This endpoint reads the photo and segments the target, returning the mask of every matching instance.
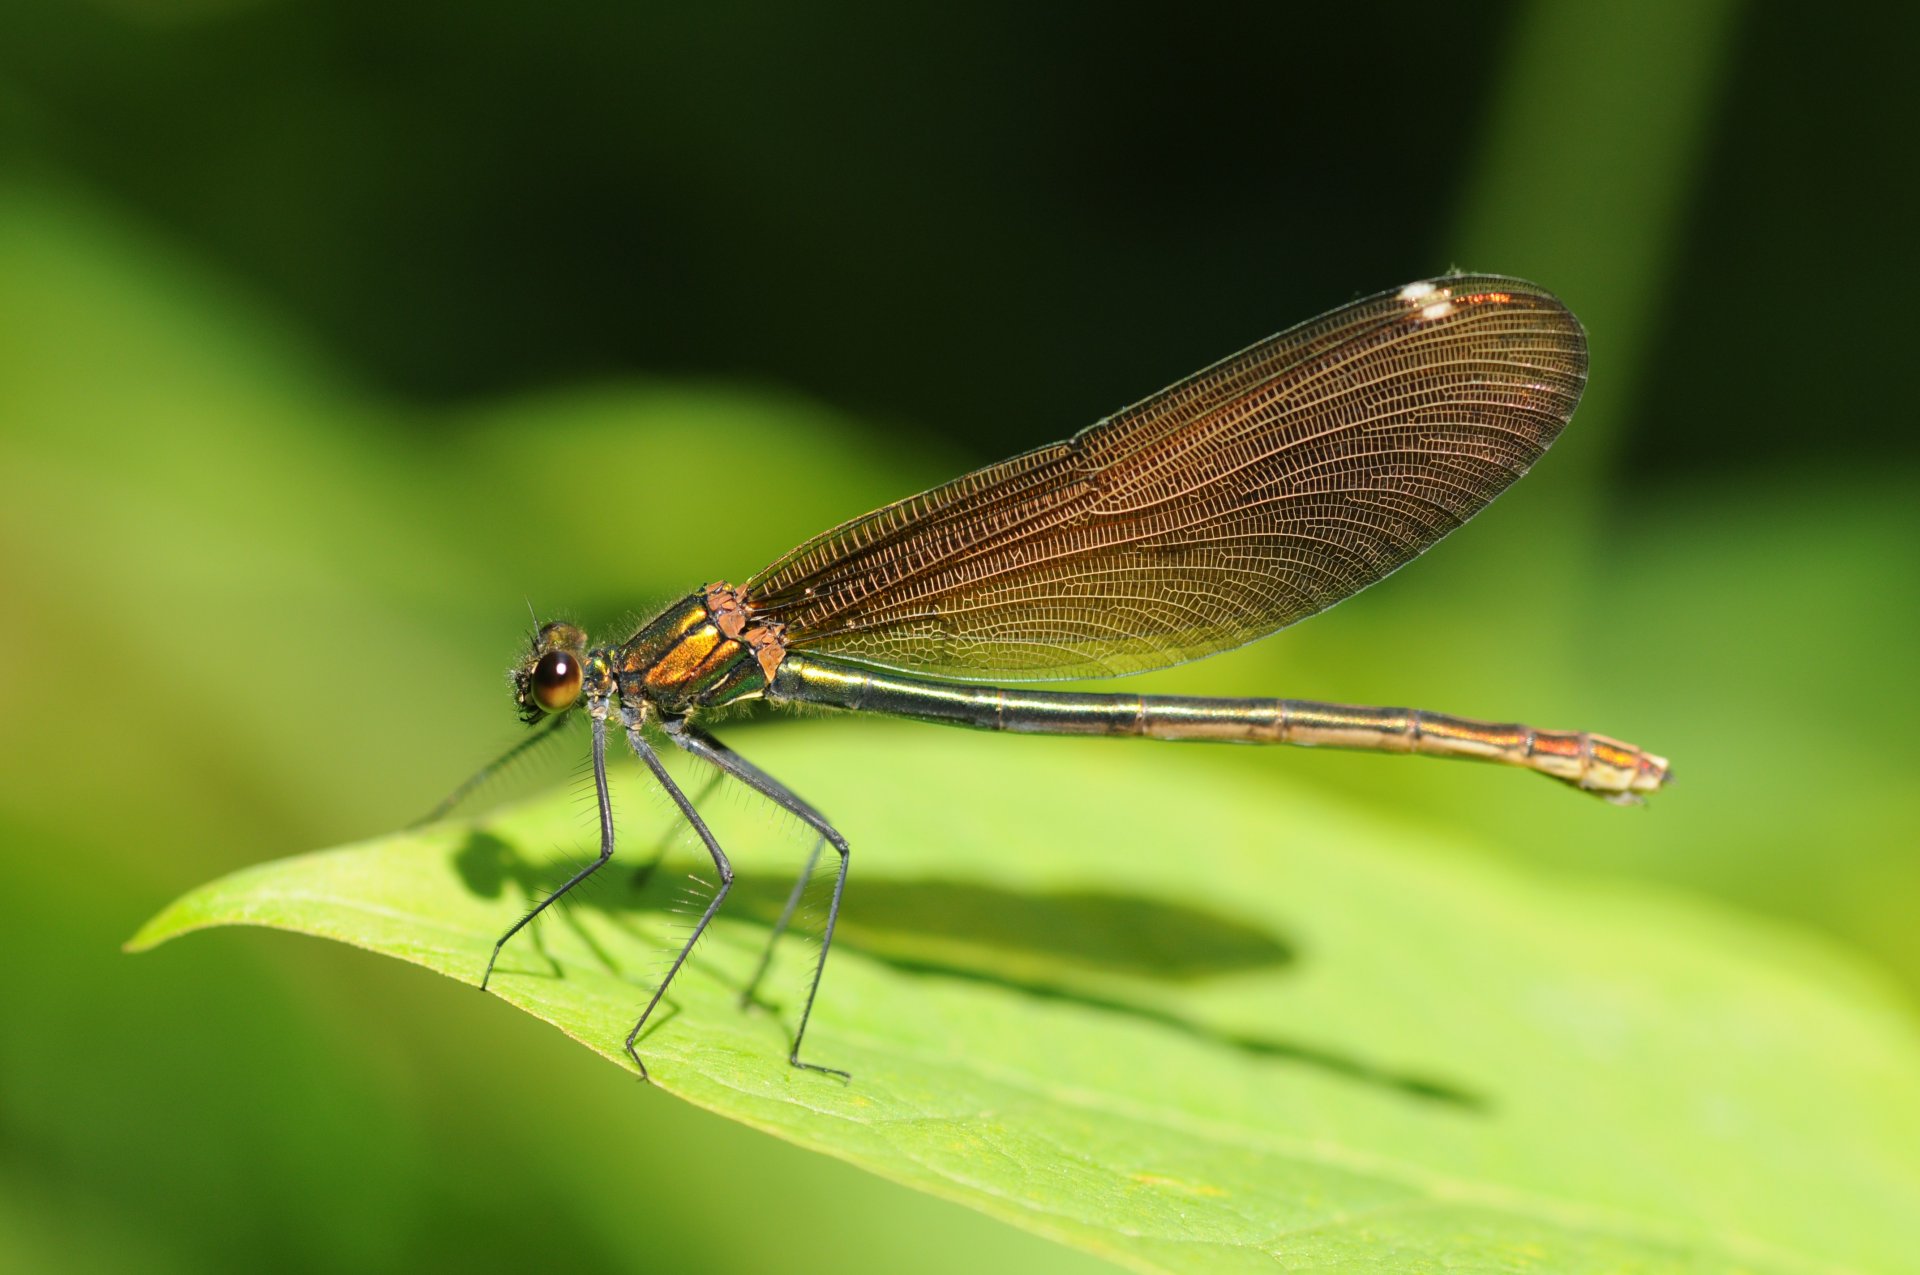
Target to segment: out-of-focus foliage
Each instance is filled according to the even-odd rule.
[[[1912,193],[1892,178],[1907,108],[1877,99],[1902,74],[1919,9],[1829,29],[1783,6],[1410,6],[1390,21],[1339,6],[1084,18],[1020,5],[1017,13],[573,3],[540,11],[266,0],[19,0],[0,13],[0,650],[12,689],[0,743],[0,1268],[30,1270],[736,1269],[1098,1270],[1102,1264],[650,1093],[495,1002],[334,947],[226,931],[129,961],[117,943],[182,888],[250,863],[398,827],[516,735],[500,673],[525,633],[522,597],[605,631],[713,576],[738,576],[844,516],[1076,426],[1257,336],[1350,296],[1454,265],[1527,274],[1562,291],[1593,329],[1593,393],[1563,440],[1522,485],[1417,566],[1290,635],[1156,679],[1156,688],[1397,702],[1616,733],[1673,756],[1680,782],[1647,811],[1619,811],[1496,769],[1262,750],[1200,750],[1223,784],[1279,775],[1269,836],[1284,840],[1295,787],[1407,828],[1410,856],[1439,839],[1605,898],[1624,881],[1658,883],[1824,934],[1920,988],[1920,789],[1907,774],[1920,526],[1910,388],[1897,373],[1915,288]],[[878,807],[851,724],[739,726],[742,747],[804,754],[805,792],[838,816]],[[859,881],[911,875],[914,845],[862,843]],[[1379,935],[1382,977],[1422,959]]]
[[[638,1101],[630,1082],[464,998],[368,963],[213,946],[179,960],[130,963],[113,949],[180,880],[262,856],[274,841],[319,844],[410,818],[519,729],[507,714],[501,657],[523,638],[522,586],[612,611],[672,592],[664,561],[587,528],[606,507],[582,496],[529,509],[524,429],[594,463],[638,472],[710,428],[799,430],[851,452],[851,428],[818,410],[701,387],[561,396],[471,418],[459,449],[415,449],[394,432],[396,412],[347,392],[267,318],[87,201],[39,190],[0,197],[0,412],[8,420],[0,540],[9,618],[0,645],[28,692],[0,738],[4,790],[0,955],[15,972],[4,998],[14,1028],[0,1034],[0,1264],[11,1270],[254,1270],[265,1253],[279,1269],[539,1269],[553,1260],[610,1268],[845,1270],[1100,1267],[990,1222],[663,1101]],[[868,496],[824,470],[800,500],[815,521]],[[666,484],[651,507],[692,523],[702,494]],[[721,1205],[751,1199],[758,1225],[725,1225]],[[509,606],[485,582],[504,567]]]

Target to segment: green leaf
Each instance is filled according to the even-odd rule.
[[[850,1084],[788,1067],[785,1050],[813,949],[788,939],[760,1011],[735,1005],[807,842],[745,800],[706,799],[742,873],[733,897],[640,1044],[660,1088],[718,1113],[1143,1270],[1862,1271],[1910,1270],[1920,1231],[1920,1040],[1896,998],[1845,959],[1807,939],[1667,895],[1527,876],[1415,826],[1398,825],[1289,787],[1283,755],[1267,771],[1211,765],[1211,750],[987,736],[831,720],[735,732],[737,745],[839,817],[855,849],[845,913],[807,1045],[811,1059],[852,1071]],[[139,950],[203,926],[253,923],[334,938],[476,983],[495,937],[587,852],[578,794],[561,794],[485,817],[263,865],[202,887],[165,910],[130,943]],[[621,1042],[687,917],[681,866],[634,878],[672,824],[634,767],[615,776],[622,851],[571,906],[508,945],[492,990],[624,1067]],[[1617,812],[1623,840],[1659,811]]]

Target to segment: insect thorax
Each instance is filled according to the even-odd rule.
[[[713,707],[763,694],[785,654],[784,636],[778,624],[757,624],[750,618],[741,590],[716,582],[668,607],[616,650],[615,667],[621,697],[629,702],[650,701],[671,714],[697,707]]]

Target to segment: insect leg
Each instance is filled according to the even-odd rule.
[[[834,847],[840,860],[822,939],[821,949],[789,1056],[791,1065],[846,1078],[849,1073],[802,1060],[799,1054],[832,943],[849,867],[849,846],[843,837],[822,815],[779,782],[693,724],[684,720],[670,720],[663,725],[671,741],[694,755],[715,764],[809,825]]]
[[[771,931],[755,970],[742,991],[739,1004],[743,1009],[752,1004],[758,989],[770,965],[776,945],[787,929],[814,871],[827,840],[823,835],[815,840],[813,847]]]
[[[609,859],[614,849],[614,830],[605,769],[605,723],[603,718],[595,717],[592,723],[592,756],[600,829],[600,845],[597,860],[580,870],[535,906],[496,941],[480,986],[485,991],[502,948],[507,941],[543,911],[604,865]]]
[[[557,735],[560,728],[569,720],[563,713],[551,717],[532,733],[523,737],[505,752],[460,783],[431,811],[406,827],[411,830],[436,822],[448,815],[467,798],[521,757],[533,751]]]
[[[672,848],[676,830],[670,826],[661,836],[651,857],[633,869],[631,884],[635,891],[645,886]],[[714,771],[705,785],[692,799],[693,805],[698,808],[705,805],[723,777],[722,772]]]
[[[629,743],[672,799],[709,851],[720,880],[719,888],[697,922],[626,1039],[624,1047],[644,1080],[649,1078],[647,1069],[638,1055],[635,1042],[647,1021],[730,891],[733,881],[733,870],[723,850],[693,805],[671,777],[641,732],[638,714],[622,707]]]

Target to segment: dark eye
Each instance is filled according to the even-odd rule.
[[[577,658],[568,652],[555,650],[542,655],[534,667],[531,680],[534,698],[541,709],[549,713],[559,713],[571,706],[578,697],[582,686],[582,672]]]

